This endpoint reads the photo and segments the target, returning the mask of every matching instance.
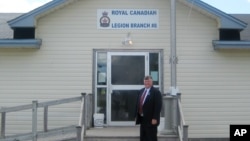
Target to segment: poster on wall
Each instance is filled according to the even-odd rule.
[[[97,9],[97,29],[158,29],[159,27],[159,10],[157,9]]]
[[[151,71],[151,74],[150,74],[152,77],[153,81],[158,81],[158,71]]]

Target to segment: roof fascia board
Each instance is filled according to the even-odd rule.
[[[52,11],[50,10],[53,9],[62,5],[66,3],[72,1],[70,0],[52,0],[52,1],[44,5],[33,10],[18,17],[9,21],[8,22],[11,28],[22,27],[35,27],[36,25],[36,17],[48,11]]]
[[[206,11],[211,14],[216,16],[219,17],[220,21],[220,27],[218,28],[235,29],[239,29],[241,30],[246,28],[247,27],[247,23],[244,22],[228,14],[227,14],[224,12],[206,3],[201,1],[202,0],[185,0],[187,1],[191,4],[192,4]]]
[[[42,14],[43,13],[45,13],[50,10],[64,4],[68,2],[75,1],[73,0],[54,0],[40,7],[18,17],[12,20],[8,21],[9,24],[11,28],[20,27],[35,27],[36,23],[36,17]],[[211,14],[216,16],[220,18],[220,28],[235,29],[241,29],[239,30],[246,28],[247,24],[240,20],[235,18],[234,17],[219,10],[205,3],[200,0],[185,0],[187,1],[191,4],[192,4],[206,11]]]
[[[42,41],[41,39],[0,39],[0,49],[3,48],[28,48],[39,49],[41,47]]]
[[[222,49],[250,49],[250,41],[223,41],[216,40],[212,41],[213,46],[215,50]]]

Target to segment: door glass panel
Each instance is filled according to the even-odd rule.
[[[103,113],[104,115],[104,123],[106,123],[106,88],[98,88],[97,91],[97,113]]]
[[[135,110],[136,102],[138,91],[139,90],[114,90],[111,97],[112,101],[111,106],[111,120],[114,121],[133,121],[134,119]]]
[[[106,85],[107,79],[106,74],[107,76],[107,53],[98,53],[97,58],[97,85]]]
[[[153,84],[155,85],[159,85],[159,54],[157,53],[150,53],[149,56],[149,67],[150,75],[152,76],[153,80]]]
[[[143,81],[142,81],[145,75],[145,56],[112,56],[111,59],[112,63],[111,64],[111,76],[112,74],[111,80],[111,84],[114,85],[143,85]]]

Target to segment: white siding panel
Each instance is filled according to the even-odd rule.
[[[213,21],[209,18],[197,12],[193,11],[181,5],[176,5],[180,9],[177,13],[177,55],[179,59],[177,67],[177,83],[182,95],[182,99],[184,114],[188,125],[189,123],[189,136],[195,138],[222,138],[220,137],[229,138],[229,124],[249,124],[250,112],[249,106],[250,106],[249,100],[250,68],[250,51],[228,50],[214,51],[212,45],[212,40],[219,40],[219,34],[216,21]]]

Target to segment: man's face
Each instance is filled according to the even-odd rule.
[[[152,79],[147,79],[149,80],[144,80],[144,84],[145,88],[150,88],[152,85]]]

